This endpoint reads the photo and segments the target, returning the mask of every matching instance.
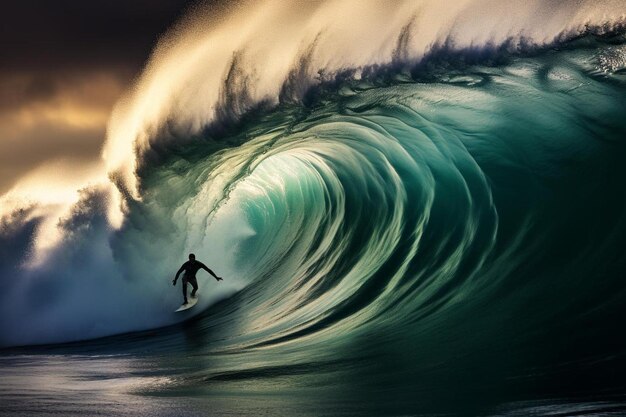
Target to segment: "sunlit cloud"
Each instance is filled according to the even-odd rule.
[[[23,73],[3,74],[0,83],[0,195],[6,193],[32,171],[53,161],[73,159],[78,165],[92,165],[99,162],[101,149],[105,135],[105,128],[113,104],[125,86],[114,74],[101,72],[89,73],[52,75],[35,73]],[[65,175],[71,176],[74,171],[71,165],[65,164],[68,170]]]

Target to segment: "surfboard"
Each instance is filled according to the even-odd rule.
[[[185,311],[193,307],[197,304],[198,300],[198,299],[197,295],[196,297],[189,297],[188,299],[188,303],[186,304],[181,305],[175,312],[178,312]]]

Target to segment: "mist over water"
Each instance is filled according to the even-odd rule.
[[[626,69],[625,2],[555,2],[545,3],[460,2],[447,8],[432,2],[365,3],[345,2],[268,2],[230,11],[208,27],[199,10],[161,41],[137,86],[117,107],[112,118],[104,158],[110,180],[83,188],[77,202],[2,206],[0,272],[6,284],[0,305],[0,343],[4,346],[66,342],[165,326],[197,316],[179,327],[50,349],[60,353],[113,355],[111,368],[119,365],[114,355],[132,355],[132,375],[143,375],[144,366],[167,368],[166,380],[144,375],[135,393],[160,396],[264,395],[286,391],[311,403],[298,409],[304,415],[322,402],[334,412],[373,400],[376,406],[361,411],[379,415],[445,409],[451,413],[488,409],[519,400],[547,400],[536,407],[566,405],[584,408],[622,410],[625,340],[619,324],[625,308],[625,243]],[[201,300],[188,317],[172,313],[182,298],[170,279],[190,251],[225,280],[199,279]],[[526,409],[526,402],[500,410]],[[275,400],[288,410],[291,399]]]

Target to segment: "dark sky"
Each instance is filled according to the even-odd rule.
[[[66,0],[44,1],[19,0],[2,4],[0,34],[0,196],[6,192],[22,177],[37,168],[54,161],[63,160],[79,164],[92,164],[98,160],[105,133],[106,122],[113,105],[140,72],[157,40],[195,2],[187,0],[117,0],[100,1]]]
[[[30,69],[41,69],[45,66],[57,65],[74,68],[91,68],[101,66],[119,66],[136,70],[144,62],[156,40],[193,2],[186,0],[128,0],[86,1],[70,0],[40,1],[24,0],[5,3],[2,8],[3,17],[0,32],[3,40],[2,47],[2,66],[17,70]]]

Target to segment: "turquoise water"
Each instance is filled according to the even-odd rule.
[[[286,100],[275,107],[261,105],[237,123],[224,119],[179,145],[156,146],[140,168],[142,201],[130,203],[127,223],[108,240],[125,276],[139,277],[154,263],[154,276],[165,282],[178,265],[161,265],[158,257],[190,248],[235,286],[217,296],[216,283],[201,279],[201,296],[213,303],[200,304],[189,321],[166,328],[65,345],[7,349],[1,357],[3,414],[18,415],[28,403],[32,413],[152,415],[418,415],[435,413],[497,415],[625,413],[623,373],[626,367],[623,322],[626,305],[626,206],[626,45],[622,34],[599,37],[586,36],[552,48],[514,55],[496,51],[477,55],[471,51],[431,57],[429,65],[373,67],[357,77],[349,72],[311,89],[301,103]],[[97,233],[95,214],[80,233],[87,240]],[[175,309],[179,289],[158,301]],[[70,332],[53,341],[76,340]],[[19,339],[6,332],[5,346]]]

